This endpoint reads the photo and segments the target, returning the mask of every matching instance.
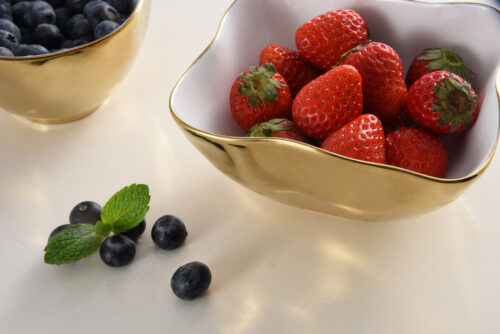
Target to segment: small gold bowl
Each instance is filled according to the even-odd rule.
[[[70,49],[38,56],[18,57],[0,57],[0,108],[17,115],[39,123],[50,124],[64,123],[76,120],[86,116],[99,107],[111,94],[114,88],[124,77],[128,71],[139,49],[147,27],[151,4],[151,0],[137,0],[136,7],[130,16],[119,28],[108,35],[84,45]]]
[[[241,184],[258,193],[278,201],[298,207],[334,215],[363,220],[385,220],[418,215],[440,207],[454,200],[486,170],[495,152],[499,137],[500,45],[492,31],[500,31],[500,17],[498,9],[486,5],[476,4],[427,3],[418,1],[360,0],[310,0],[236,0],[227,11],[212,42],[179,80],[170,97],[170,112],[191,143],[220,170]],[[406,69],[417,54],[424,48],[435,47],[449,48],[460,54],[475,73],[472,84],[479,93],[480,115],[474,127],[462,134],[444,138],[449,154],[449,166],[444,178],[436,178],[391,166],[366,162],[344,157],[313,146],[282,138],[248,138],[232,118],[229,106],[229,91],[232,83],[238,75],[250,66],[257,64],[260,51],[268,44],[275,43],[295,49],[294,34],[299,25],[324,12],[341,8],[354,9],[366,19],[373,40],[389,44],[398,52]]]

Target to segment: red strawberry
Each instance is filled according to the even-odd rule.
[[[448,162],[448,157],[446,149],[442,141],[436,136],[421,129],[415,128],[402,128],[387,135],[386,140],[387,162],[392,165],[435,177],[442,177],[446,170]]]
[[[287,48],[276,44],[271,44],[262,50],[260,56],[260,65],[267,63],[271,63],[275,66],[277,71],[284,77],[289,86],[292,95],[295,96],[300,89],[306,84],[315,78],[318,74],[316,69],[296,51]]]
[[[442,48],[430,48],[424,50],[418,54],[409,67],[406,77],[406,82],[409,87],[418,79],[426,73],[441,70],[457,74],[471,84],[471,71],[464,63],[463,59],[459,55],[452,51]]]
[[[285,80],[276,70],[273,64],[267,63],[260,67],[253,66],[248,70],[242,73],[233,83],[230,93],[230,107],[234,118],[240,127],[247,133],[253,125],[275,118],[285,118],[289,116],[292,103],[292,97],[288,86]]]
[[[419,78],[410,88],[408,95],[408,112],[413,122],[434,132],[440,134],[448,134],[457,133],[469,128],[473,125],[477,118],[479,110],[477,106],[477,96],[469,83],[462,78],[452,73],[444,71],[435,71],[426,74]]]
[[[296,32],[295,37],[296,46],[300,54],[319,69],[325,72],[339,63],[342,54],[368,39],[368,31],[366,23],[362,17],[354,11],[341,9],[324,13],[314,18],[300,26]]]
[[[321,148],[348,157],[371,162],[382,163],[386,163],[385,137],[381,122],[375,115],[369,114],[363,114],[347,124],[337,131],[333,133],[322,143]]]
[[[277,118],[261,123],[257,124],[251,128],[248,134],[249,137],[277,137],[291,139],[307,143],[309,143],[309,141],[301,132],[298,128],[295,123],[289,120],[281,118]]]
[[[318,77],[302,88],[294,99],[292,107],[292,112],[293,118],[298,127],[307,135],[315,139],[321,140],[325,138],[330,134],[357,117],[362,113],[362,104],[363,102],[361,76],[354,67],[346,65],[342,65],[332,69],[324,74]]]
[[[415,126],[409,117],[408,112],[406,106],[397,116],[394,120],[387,122],[383,123],[384,132],[387,134],[394,131],[399,129],[405,127]]]
[[[395,119],[404,108],[406,103],[407,93],[407,88],[404,79],[404,72],[401,60],[396,52],[389,46],[383,43],[375,42],[370,42],[358,46],[350,51],[342,60],[342,64],[347,64],[356,67],[360,73],[363,79],[363,113],[372,113],[379,117],[383,123]]]

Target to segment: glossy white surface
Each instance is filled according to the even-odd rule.
[[[414,219],[379,223],[358,222],[314,213],[289,207],[264,198],[240,186],[215,169],[186,139],[171,118],[168,109],[168,97],[175,82],[212,39],[230,0],[154,1],[149,30],[138,59],[126,79],[106,105],[90,116],[78,122],[59,126],[43,127],[18,119],[4,112],[0,112],[0,259],[2,266],[0,290],[0,333],[84,333],[346,333],[351,334],[500,333],[500,269],[498,258],[500,251],[500,225],[497,217],[500,179],[500,155],[496,155],[489,169],[462,197],[444,208]],[[59,267],[43,264],[43,248],[49,233],[55,226],[65,223],[73,205],[82,200],[94,200],[102,203],[118,189],[132,182],[147,183],[150,187],[152,198],[146,232],[139,244],[135,261],[122,269],[106,268],[97,254],[76,263]],[[178,266],[193,260],[203,261],[212,269],[213,279],[208,295],[191,302],[178,300],[170,290],[170,277]],[[189,235],[185,245],[175,252],[156,249],[148,233],[157,217],[168,213],[176,214],[186,222]]]

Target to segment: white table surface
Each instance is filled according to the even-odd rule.
[[[149,29],[138,59],[109,102],[84,120],[58,126],[39,126],[0,111],[0,334],[39,333],[350,333],[500,333],[500,220],[498,216],[500,193],[500,154],[496,156],[486,173],[461,197],[444,208],[416,218],[377,223],[360,222],[314,213],[277,203],[243,188],[217,170],[188,142],[169,114],[168,99],[173,85],[214,36],[219,22],[232,0],[154,1]],[[118,189],[133,182],[149,184],[152,197],[146,232],[140,240],[135,260],[128,266],[116,269],[105,266],[97,253],[70,265],[54,266],[43,264],[43,249],[51,229],[67,222],[70,209],[81,200],[94,200],[102,204]],[[170,288],[170,276],[181,265],[194,260],[203,261],[212,269],[213,281],[206,296],[187,303],[175,297]],[[163,214],[175,214],[184,220],[189,234],[185,244],[175,252],[157,249],[151,240],[150,229],[155,220]]]

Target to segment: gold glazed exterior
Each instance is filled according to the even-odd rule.
[[[193,127],[183,121],[175,112],[172,99],[176,89],[188,71],[211,46],[213,41],[187,70],[174,87],[170,97],[170,112],[174,119],[192,144],[218,169],[239,183],[252,190],[267,197],[286,204],[310,210],[348,218],[371,221],[387,220],[419,215],[433,210],[451,202],[461,195],[486,169],[491,162],[498,144],[498,134],[494,147],[485,162],[473,173],[462,178],[454,179],[436,178],[392,166],[372,163],[344,157],[313,146],[282,138],[257,138],[224,136],[207,132]],[[496,90],[500,103],[500,68],[498,68],[496,78]]]
[[[72,121],[85,117],[101,105],[111,94],[114,87],[121,81],[128,71],[143,39],[148,23],[151,0],[140,0],[134,11],[126,22],[110,35],[76,48],[40,56],[22,57],[0,57],[0,108],[12,113],[40,123],[52,124]]]

